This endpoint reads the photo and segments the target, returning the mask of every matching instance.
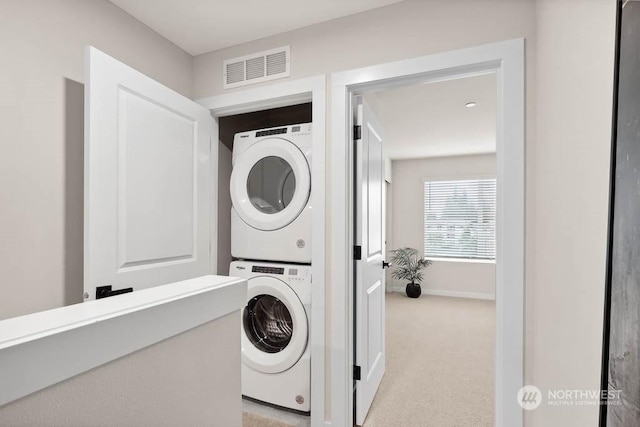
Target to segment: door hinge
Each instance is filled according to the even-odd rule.
[[[361,380],[361,367],[357,365],[354,365],[353,370],[353,379],[356,380]]]
[[[353,136],[354,140],[360,140],[362,136],[361,133],[361,126],[359,125],[354,125],[354,132]]]
[[[362,247],[360,246],[354,246],[354,252],[353,257],[354,255],[354,260],[361,260],[362,252]]]

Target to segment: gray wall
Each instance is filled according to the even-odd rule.
[[[388,249],[395,249],[406,246],[417,248],[422,254],[424,243],[424,188],[423,183],[425,178],[440,179],[459,179],[492,176],[496,175],[496,154],[478,155],[402,160],[392,161],[392,198],[390,202],[392,211],[392,239]],[[426,269],[422,286],[423,290],[472,293],[491,295],[495,295],[495,264],[445,261],[434,261],[432,265]],[[393,280],[387,283],[387,288],[404,289],[406,281]]]
[[[2,0],[0,5],[0,156],[0,253],[2,277],[0,281],[0,320],[82,301],[83,180],[83,111],[84,49],[86,45],[93,45],[120,60],[187,96],[191,95],[192,57],[106,0]]]
[[[8,404],[0,407],[0,425],[33,427],[42,426],[134,426],[138,427],[185,426],[241,427],[241,417],[240,336],[237,332],[241,313],[236,311],[221,318],[183,333]]]
[[[527,122],[527,129],[535,129],[535,138],[527,141],[527,174],[534,178],[528,182],[526,220],[535,226],[527,232],[528,248],[525,262],[529,271],[525,296],[527,303],[525,324],[527,329],[525,361],[527,366],[525,384],[534,384],[542,390],[557,389],[599,389],[600,383],[608,208],[608,196],[615,41],[616,0],[536,0],[536,58],[535,125]],[[544,405],[526,413],[527,426],[598,426],[598,405],[565,407]]]

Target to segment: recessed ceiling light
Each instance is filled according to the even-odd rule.
[[[478,103],[472,101],[465,104],[465,105],[467,108],[471,108],[476,106],[477,104]]]

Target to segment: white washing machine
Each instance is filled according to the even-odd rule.
[[[311,123],[274,128],[235,134],[232,158],[233,167],[230,183],[230,193],[232,202],[231,225],[231,253],[234,258],[304,263],[311,263],[311,172],[312,128]]]
[[[242,354],[242,394],[247,397],[278,406],[306,413],[310,412],[311,371],[309,342],[310,324],[309,320],[311,297],[311,266],[241,261],[233,261],[230,266],[230,275],[248,279],[247,303],[243,310],[241,332]]]

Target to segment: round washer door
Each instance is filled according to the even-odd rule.
[[[248,284],[248,301],[242,313],[242,359],[245,364],[260,372],[269,373],[279,373],[291,368],[301,357],[306,347],[308,338],[308,327],[307,316],[303,305],[293,290],[285,283],[275,278],[266,276],[249,279]]]
[[[289,141],[279,138],[268,138],[250,146],[236,159],[232,172],[230,183],[230,190],[233,207],[243,221],[252,227],[261,230],[270,231],[282,228],[294,221],[306,206],[310,193],[311,180],[309,166],[305,157],[301,150]]]

